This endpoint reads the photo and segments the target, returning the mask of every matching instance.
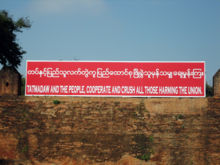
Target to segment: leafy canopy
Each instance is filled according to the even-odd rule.
[[[22,56],[25,52],[19,45],[16,41],[16,32],[22,32],[22,29],[25,28],[29,28],[31,27],[30,22],[27,18],[20,18],[16,21],[15,22],[11,16],[10,17],[7,11],[3,10],[1,11],[0,12],[0,64],[2,64],[4,66],[12,66],[16,68],[20,65],[22,58]]]

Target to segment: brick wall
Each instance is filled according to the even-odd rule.
[[[7,95],[20,95],[21,93],[21,76],[15,68],[11,67],[4,66],[0,71],[0,96]]]
[[[214,76],[213,79],[213,84],[214,92],[214,96],[220,96],[220,70],[218,70]]]
[[[18,97],[10,98],[0,98],[0,162],[11,164],[107,164],[141,164],[161,165],[165,164],[182,165],[197,165],[220,164],[220,137],[220,102],[219,98],[123,98],[88,98],[66,97]],[[55,100],[60,100],[57,105]]]

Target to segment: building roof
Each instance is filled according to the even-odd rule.
[[[220,69],[214,74],[213,78],[220,74]]]
[[[4,65],[0,71],[0,75],[1,74],[8,71],[19,75],[21,74],[17,71],[18,70],[13,67],[5,66]]]

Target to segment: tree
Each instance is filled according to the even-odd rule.
[[[215,95],[214,94],[213,87],[211,86],[206,82],[206,95],[207,97]]]
[[[16,32],[22,32],[22,29],[25,28],[29,28],[31,27],[30,22],[27,18],[20,18],[16,21],[15,22],[11,16],[10,17],[7,11],[3,10],[1,11],[0,12],[0,64],[2,64],[4,66],[12,66],[16,68],[20,65],[22,58],[24,53],[26,53],[19,45],[16,41]]]

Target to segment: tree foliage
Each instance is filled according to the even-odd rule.
[[[8,12],[4,10],[2,11],[0,11],[0,64],[2,64],[4,66],[12,66],[16,68],[20,65],[22,58],[22,57],[25,52],[19,45],[16,40],[16,33],[18,32],[22,32],[22,29],[25,28],[29,28],[31,27],[30,22],[27,18],[19,18],[18,20],[14,21],[12,17],[13,16],[9,16]]]
[[[209,97],[214,95],[213,87],[211,86],[207,83],[206,84],[206,96]]]

